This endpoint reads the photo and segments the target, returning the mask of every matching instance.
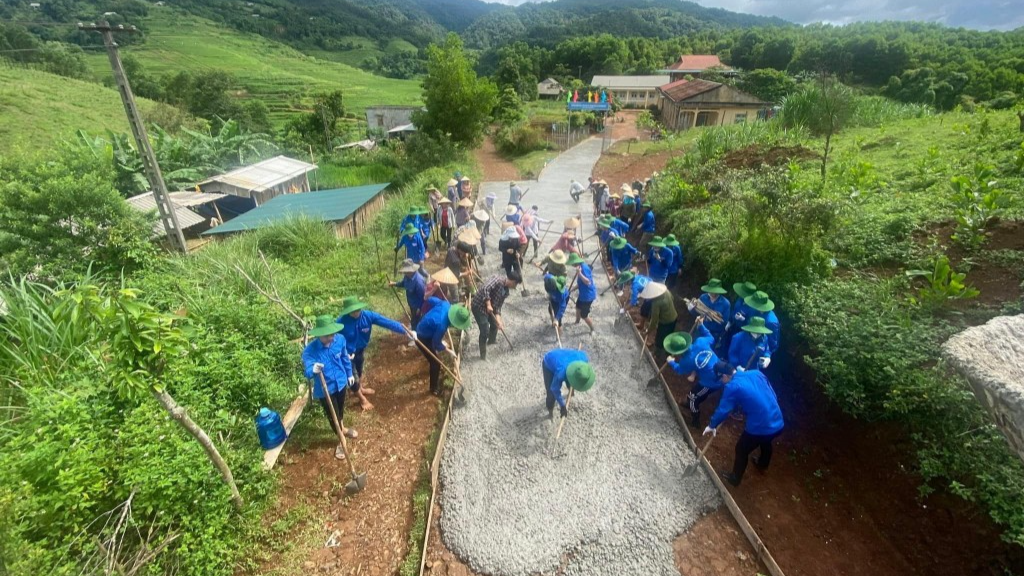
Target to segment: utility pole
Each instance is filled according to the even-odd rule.
[[[113,73],[144,168],[153,193],[158,212],[171,245],[176,250],[186,254],[187,248],[176,214],[170,201],[167,189],[141,117],[137,105],[118,52],[118,46],[114,40],[113,32],[137,33],[138,29],[134,26],[127,27],[120,25],[115,27],[104,21],[97,24],[78,24],[78,30],[100,32],[103,38]]]

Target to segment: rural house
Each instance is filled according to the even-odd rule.
[[[717,55],[682,55],[678,60],[661,72],[669,74],[671,83],[688,77],[699,78],[709,69],[714,68],[726,74],[736,74],[733,69],[723,64]]]
[[[220,212],[216,202],[225,198],[225,194],[209,193],[203,193],[191,191],[170,192],[168,196],[177,218],[178,225],[185,236],[189,251],[197,247],[194,241],[198,234],[221,221]],[[156,202],[152,192],[147,192],[127,199],[126,202],[134,209],[145,214],[158,213]],[[152,223],[152,238],[160,238],[167,235],[162,221],[158,218]]]
[[[367,125],[370,130],[386,133],[398,127],[412,124],[412,115],[415,111],[424,109],[422,107],[414,106],[381,105],[366,108],[365,112]]]
[[[308,174],[317,169],[316,165],[283,156],[278,156],[249,166],[242,167],[221,175],[214,176],[198,184],[202,192],[220,193],[240,198],[251,199],[251,203],[235,201],[236,207],[232,212],[239,213],[247,211],[252,205],[259,206],[279,195],[310,191]]]
[[[693,127],[736,124],[757,120],[760,112],[767,108],[770,104],[727,85],[698,79],[699,80],[679,80],[660,87],[659,92],[661,96],[659,107],[661,121],[669,130],[685,130]]]
[[[224,234],[256,229],[275,224],[296,216],[303,216],[331,224],[337,238],[352,238],[366,230],[372,223],[372,218],[384,205],[384,190],[389,183],[362,186],[283,195],[275,197],[266,203],[203,233],[203,236]]]
[[[558,99],[564,92],[562,85],[556,80],[552,78],[548,78],[543,81],[538,83],[537,87],[538,91],[538,97],[542,99]]]
[[[658,98],[658,87],[667,84],[670,80],[669,76],[599,76],[592,77],[591,85],[596,87],[606,89],[610,97],[617,103],[623,107],[644,108],[656,106]]]

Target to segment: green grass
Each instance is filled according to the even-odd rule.
[[[547,162],[555,158],[558,154],[558,150],[541,150],[531,152],[519,157],[512,159],[512,163],[515,165],[524,179],[533,179],[537,178]]]
[[[365,185],[369,184],[390,182],[395,178],[396,172],[394,168],[384,165],[376,164],[361,166],[345,166],[337,164],[321,162],[317,171],[312,175],[311,180],[318,189],[330,189]]]
[[[532,123],[551,123],[564,122],[568,119],[565,104],[563,100],[536,100],[525,104],[525,109],[528,117]]]
[[[44,72],[0,66],[0,152],[18,146],[29,148],[44,148],[65,137],[72,137],[80,128],[96,134],[108,129],[122,132],[129,130],[124,110],[117,92],[97,84],[58,76]],[[140,99],[139,104],[144,111],[153,106],[151,101]]]
[[[153,8],[144,23],[149,33],[144,44],[127,48],[123,51],[137,57],[147,71],[160,74],[171,74],[183,70],[225,70],[237,77],[241,86],[240,97],[258,98],[268,105],[274,125],[281,125],[293,114],[307,109],[314,93],[341,89],[345,96],[345,105],[349,111],[359,114],[368,106],[383,104],[399,105],[419,103],[421,91],[419,81],[389,79],[371,74],[345,63],[314,57],[277,42],[228,30],[206,20],[182,14],[170,8]],[[104,54],[89,54],[89,64],[98,75],[104,73],[107,62]]]

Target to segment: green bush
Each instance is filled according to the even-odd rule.
[[[495,135],[494,139],[497,150],[507,156],[520,156],[533,151],[547,149],[548,145],[541,130],[524,122],[501,127]]]

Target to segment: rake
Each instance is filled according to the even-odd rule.
[[[351,480],[346,484],[344,489],[347,494],[352,495],[361,491],[365,488],[367,480],[367,472],[357,473],[347,448],[347,444],[342,427],[334,407],[325,378],[321,371],[318,375],[324,392],[331,419],[341,444],[346,461],[349,466],[351,476]]]

